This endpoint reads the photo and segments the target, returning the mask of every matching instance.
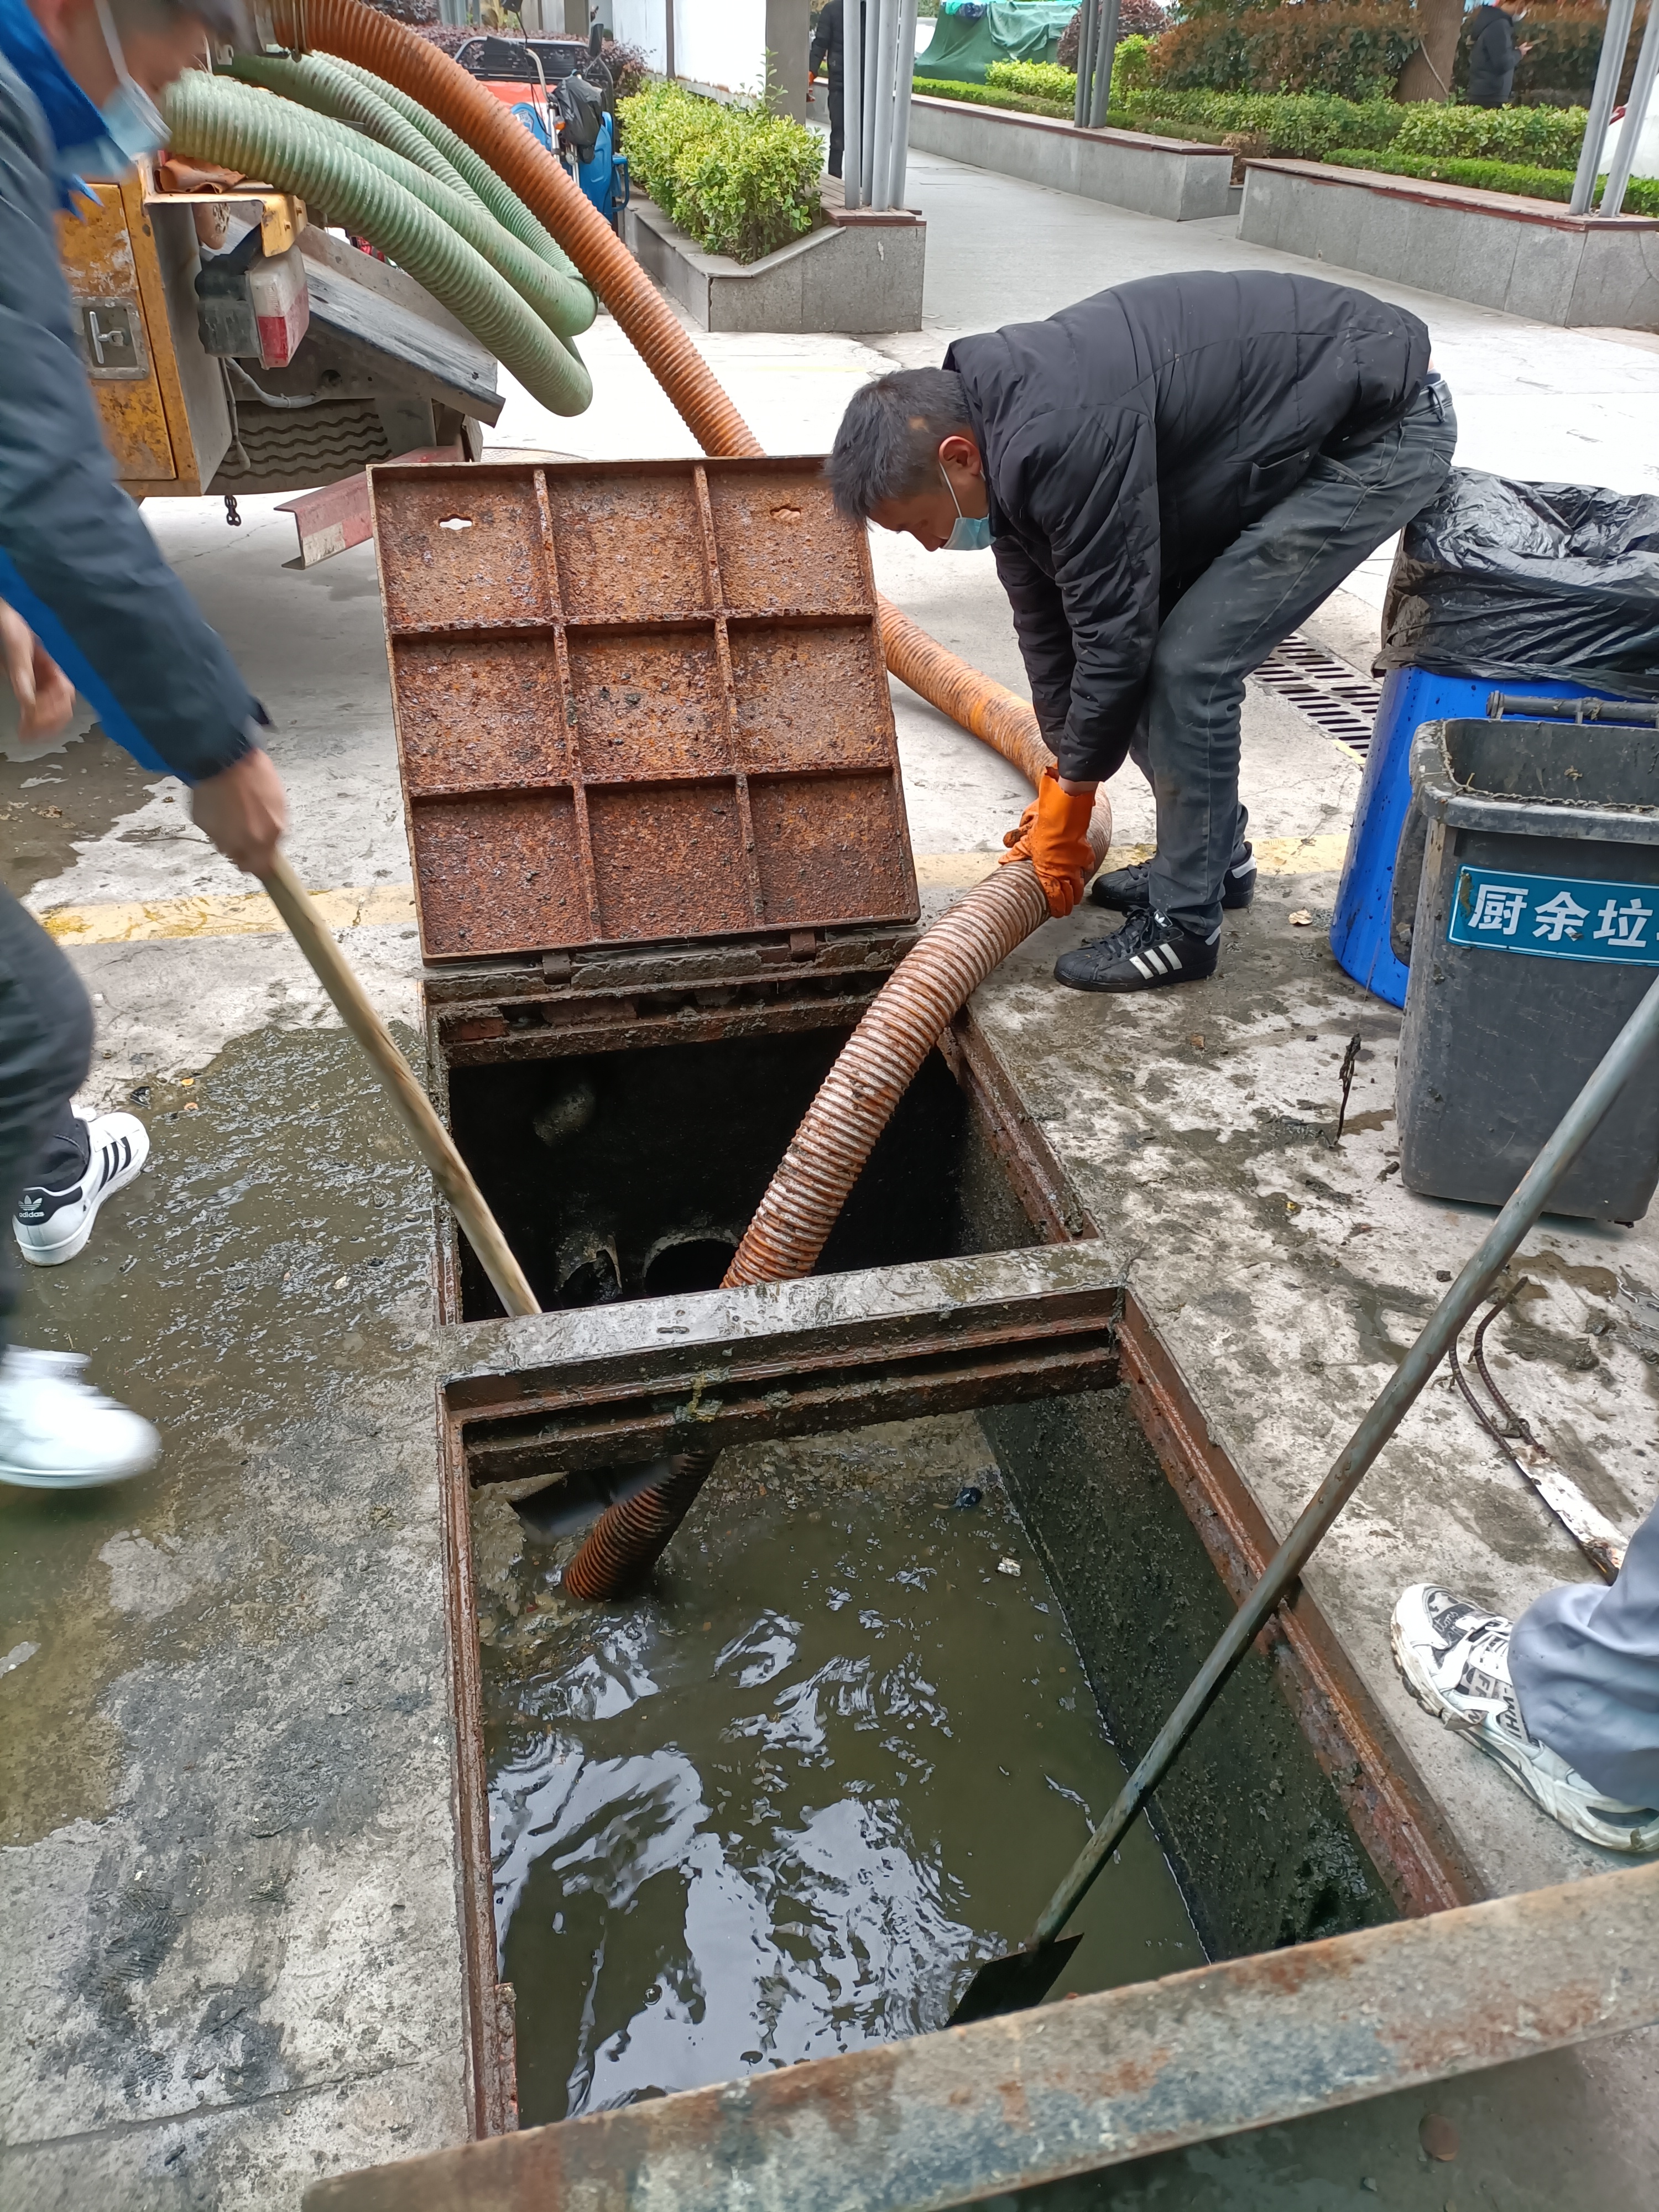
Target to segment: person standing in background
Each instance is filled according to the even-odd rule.
[[[1510,0],[1494,0],[1494,4],[1480,6],[1470,16],[1469,76],[1467,96],[1469,104],[1488,108],[1499,108],[1510,101],[1518,60],[1533,52],[1532,43],[1517,41],[1514,25],[1523,11]]]
[[[817,18],[809,53],[809,82],[815,82],[817,72],[827,64],[828,95],[830,135],[827,167],[829,174],[839,179],[842,173],[844,140],[844,54],[843,0],[827,0]],[[864,20],[860,0],[860,27]]]

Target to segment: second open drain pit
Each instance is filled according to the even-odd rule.
[[[1023,1934],[1081,1838],[1085,1814],[1103,1811],[1124,1760],[1142,1752],[1231,1610],[1213,1552],[1218,1513],[1148,1442],[1147,1324],[1117,1288],[984,1303],[982,1285],[1085,1264],[1076,1252],[902,1269],[903,1297],[944,1301],[895,1318],[885,1276],[871,1276],[868,1316],[842,1321],[805,1284],[789,1294],[813,1323],[674,1351],[570,1369],[469,1381],[453,1495],[466,1520],[465,1620],[484,1637],[459,1674],[476,1754],[476,1897],[489,1913],[485,1806],[492,1814],[507,1978],[516,1984],[523,2118],[539,2119],[942,2025],[955,1971]],[[1080,1912],[1082,1986],[1103,1986],[1189,1964],[1193,1931],[1211,1956],[1270,1949],[1448,1902],[1459,1875],[1425,1850],[1418,1789],[1380,1721],[1316,1647],[1323,1631],[1304,1598],[1298,1611],[1311,1672],[1285,1646],[1252,1655],[1153,1805],[1153,1821]],[[580,1608],[556,1585],[580,1515],[548,1545],[526,1541],[518,1516],[603,1470],[639,1467],[695,1430],[725,1455],[649,1589],[628,1604]],[[916,1737],[939,1781],[915,1784]],[[791,1730],[806,1705],[823,1724]],[[823,1840],[846,1823],[840,1856]]]

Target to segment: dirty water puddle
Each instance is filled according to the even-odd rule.
[[[940,2027],[968,1964],[1020,1940],[1122,1779],[1056,1601],[972,1417],[950,1416],[726,1453],[650,1595],[632,1604],[579,1609],[555,1584],[573,1542],[539,1543],[501,1499],[480,1500],[477,1542],[498,1933],[516,1997],[520,2118],[537,2124]],[[1200,1952],[1171,1874],[1144,1826],[1079,1923],[1088,1931],[1060,1992],[1147,1978],[1200,1963]]]

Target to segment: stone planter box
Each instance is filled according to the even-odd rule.
[[[926,236],[926,222],[911,210],[851,212],[826,206],[827,224],[750,265],[704,252],[653,204],[636,192],[626,213],[627,244],[646,271],[706,330],[731,332],[877,332],[921,328]]]
[[[1466,187],[1295,161],[1249,161],[1238,235],[1254,244],[1550,324],[1659,331],[1659,220],[1629,216],[1605,221],[1576,215],[1553,204]]]
[[[910,149],[1164,219],[1183,222],[1228,214],[1234,156],[1224,149],[1113,130],[1084,130],[1059,120],[915,94],[911,103]]]

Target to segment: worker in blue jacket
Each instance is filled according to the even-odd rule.
[[[214,44],[235,43],[245,35],[237,0],[0,0],[0,642],[24,738],[49,736],[66,720],[76,687],[97,708],[104,729],[147,767],[191,784],[195,821],[222,854],[256,875],[268,869],[286,823],[283,787],[259,738],[267,720],[218,637],[205,623],[117,480],[77,347],[76,319],[54,235],[58,210],[73,207],[82,175],[109,176],[164,142],[155,96]],[[89,1067],[93,1024],[87,994],[70,963],[17,901],[0,889],[0,1194],[24,1258],[46,1265],[70,1258],[84,1246],[100,1204],[140,1170],[149,1145],[142,1123],[127,1114],[82,1121],[70,1104]],[[0,1279],[0,1481],[70,1488],[137,1474],[158,1450],[150,1425],[80,1381],[81,1358],[9,1345],[6,1324],[18,1294],[10,1275]]]

